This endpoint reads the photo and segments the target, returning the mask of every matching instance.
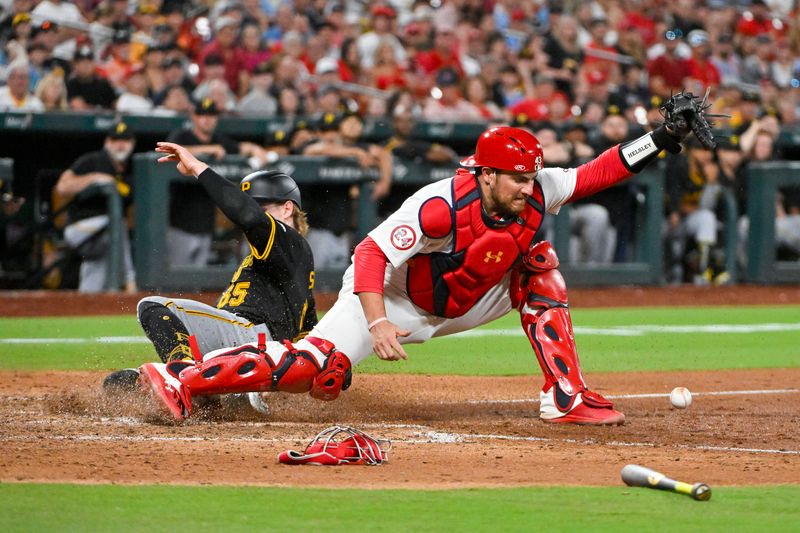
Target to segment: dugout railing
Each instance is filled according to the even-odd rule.
[[[759,283],[800,283],[800,261],[778,261],[775,241],[776,197],[778,189],[788,187],[800,187],[800,162],[774,161],[775,162],[754,163],[748,168],[747,183],[747,213],[749,220],[749,231],[747,245],[747,281]]]

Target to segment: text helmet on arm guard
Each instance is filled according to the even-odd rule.
[[[479,137],[474,154],[460,161],[461,165],[467,167],[489,167],[504,171],[527,173],[540,171],[543,167],[543,153],[541,144],[533,134],[523,129],[506,126],[489,128]]]
[[[249,196],[259,202],[283,202],[290,200],[294,202],[298,208],[302,208],[300,191],[296,183],[290,175],[277,170],[265,170],[251,173],[243,178],[241,182],[241,190]]]

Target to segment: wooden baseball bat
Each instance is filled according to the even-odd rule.
[[[709,486],[703,483],[695,483],[694,485],[669,478],[663,474],[648,468],[639,465],[629,464],[622,469],[621,475],[623,480],[627,485],[665,490],[687,495],[696,500],[701,501],[706,501],[710,499],[711,495],[711,490]]]

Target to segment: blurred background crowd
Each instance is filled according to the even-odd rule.
[[[671,94],[685,90],[702,97],[708,88],[721,146],[712,152],[689,142],[681,154],[667,157],[665,177],[664,242],[668,260],[666,282],[727,283],[719,236],[724,219],[721,195],[731,193],[738,209],[737,233],[745,243],[747,234],[745,171],[749,162],[800,158],[800,149],[785,136],[800,124],[800,9],[795,1],[639,0],[402,0],[377,2],[325,0],[225,0],[217,2],[186,0],[0,0],[0,111],[102,113],[188,117],[192,125],[169,136],[174,140],[196,146],[196,152],[217,158],[232,153],[245,155],[257,169],[286,154],[349,157],[379,173],[372,193],[385,217],[412,191],[392,184],[392,157],[453,165],[465,147],[414,139],[417,122],[504,123],[530,128],[543,143],[547,166],[573,166],[655,127],[662,118],[658,108]],[[571,218],[573,238],[569,253],[572,262],[605,263],[629,260],[638,191],[632,186],[613,189],[575,206]],[[351,248],[352,190],[304,189],[312,231],[309,235],[320,268],[346,266]],[[791,261],[800,258],[800,193],[788,187],[776,197],[776,254]],[[214,132],[219,116],[285,117],[293,126],[259,143],[234,141]],[[117,145],[121,166],[103,172],[120,182],[133,146],[132,134],[110,132],[103,149],[112,154],[109,142],[131,139],[131,147]],[[365,120],[391,123],[391,138],[365,141],[362,136]],[[171,230],[208,236],[213,220]],[[56,190],[69,198],[80,192],[63,175]],[[208,254],[187,251],[175,264],[208,261]],[[85,163],[68,171],[75,175],[97,170]],[[135,272],[126,279],[134,287]]]

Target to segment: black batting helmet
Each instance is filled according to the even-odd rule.
[[[295,181],[287,174],[277,170],[265,170],[251,173],[243,178],[241,182],[241,190],[257,201],[262,202],[282,202],[287,200],[291,200],[296,204],[298,208],[302,208],[300,191]]]

